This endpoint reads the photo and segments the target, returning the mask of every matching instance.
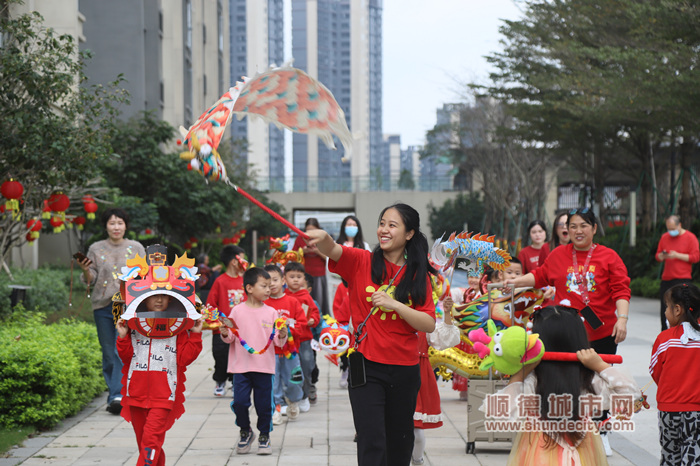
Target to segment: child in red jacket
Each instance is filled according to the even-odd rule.
[[[656,396],[657,400],[661,450],[661,465],[696,464],[699,458],[700,432],[697,427],[700,417],[700,372],[694,369],[700,347],[700,290],[695,285],[677,284],[665,292],[664,299],[666,305],[665,316],[668,322],[668,329],[661,332],[653,345],[650,367],[650,372],[658,387]]]
[[[301,356],[301,365],[304,378],[303,389],[304,393],[304,397],[299,405],[301,412],[308,411],[310,404],[314,404],[317,398],[315,385],[312,382],[312,372],[315,366],[315,361],[314,352],[311,346],[312,335],[311,328],[317,327],[320,322],[320,312],[308,290],[305,288],[306,282],[304,266],[300,263],[296,262],[289,262],[285,267],[284,272],[284,276],[287,286],[286,293],[298,300],[307,318],[307,324],[304,328],[300,329],[299,355]]]
[[[275,377],[273,387],[273,392],[276,409],[273,415],[273,424],[281,424],[283,420],[282,415],[286,414],[289,420],[295,419],[299,413],[298,403],[303,399],[303,375],[300,362],[299,345],[303,333],[307,327],[307,318],[298,301],[293,297],[284,292],[284,277],[282,271],[277,265],[269,264],[263,268],[269,273],[271,278],[270,289],[270,298],[265,303],[279,312],[279,316],[286,319],[290,332],[292,343],[288,340],[284,348],[275,347],[276,362],[275,367]]]
[[[163,338],[151,338],[129,328],[125,320],[119,319],[117,323],[117,351],[123,363],[122,417],[132,424],[136,435],[139,451],[137,466],[146,465],[165,465],[165,455],[162,449],[166,433],[184,412],[184,384],[186,367],[196,360],[202,349],[201,335],[203,320],[199,319],[189,331],[183,331],[174,336]],[[147,312],[162,312],[168,308],[172,296],[164,294],[152,294],[144,299]]]

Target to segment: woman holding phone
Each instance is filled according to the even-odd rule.
[[[112,312],[112,296],[120,290],[120,281],[117,277],[128,260],[138,255],[145,257],[146,253],[142,245],[135,241],[124,238],[128,225],[129,215],[122,209],[110,208],[103,212],[101,219],[109,238],[92,243],[88,251],[87,258],[76,259],[83,272],[82,280],[92,288],[90,295],[97,332],[102,352],[102,363],[103,375],[109,391],[107,402],[107,411],[113,414],[121,413],[122,363],[116,349],[117,332]]]
[[[420,230],[419,212],[405,204],[395,204],[384,209],[381,213],[377,230],[378,246],[371,252],[362,248],[348,247],[334,242],[332,237],[322,230],[307,230],[308,243],[330,258],[329,269],[339,275],[349,284],[349,296],[352,319],[355,329],[356,350],[350,354],[349,393],[358,440],[358,465],[406,465],[410,463],[414,440],[413,420],[420,383],[420,376],[417,332],[431,333],[435,327],[435,308],[429,274],[437,272],[428,264],[428,246],[426,238]]]

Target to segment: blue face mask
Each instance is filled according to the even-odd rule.
[[[358,226],[346,225],[344,229],[345,235],[349,238],[354,238],[357,234],[359,229]]]
[[[680,232],[679,230],[669,230],[668,232],[670,236],[675,237],[679,236]]]

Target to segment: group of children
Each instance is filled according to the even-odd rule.
[[[231,404],[241,434],[236,449],[239,454],[248,453],[256,437],[249,416],[252,395],[257,414],[258,454],[271,454],[270,433],[273,425],[283,422],[283,411],[291,421],[317,401],[314,382],[315,358],[311,343],[314,329],[320,322],[319,311],[308,291],[303,265],[291,262],[282,269],[275,265],[246,269],[240,248],[228,246],[220,254],[226,269],[212,287],[207,302],[217,307],[235,323],[234,328],[222,327],[214,344],[216,396],[229,374],[233,374],[233,400]],[[117,324],[117,349],[125,365],[123,416],[133,424],[140,452],[139,464],[165,464],[162,448],[165,433],[184,411],[184,370],[201,352],[202,321],[197,321],[191,329],[168,339],[149,339],[131,330],[121,318]],[[695,427],[700,420],[700,371],[691,370],[695,348],[700,350],[700,290],[693,285],[676,285],[664,297],[669,328],[660,334],[653,346],[650,371],[659,388],[657,394],[662,464],[694,464],[700,460],[700,432]],[[516,396],[533,393],[545,400],[552,394],[570,393],[576,399],[583,394],[629,394],[639,399],[640,393],[635,382],[604,362],[589,346],[583,325],[575,310],[560,306],[549,306],[532,314],[533,332],[538,333],[549,351],[575,352],[581,364],[547,361],[525,367],[511,378],[503,394]],[[518,433],[508,463],[519,464],[561,464],[562,458],[592,464],[604,462],[605,456],[599,436],[587,431]],[[416,410],[416,443],[413,458],[415,464],[421,464],[425,441],[420,429],[439,426],[439,394],[421,389]],[[478,293],[486,284],[522,274],[521,265],[515,259],[505,272],[489,271],[481,284],[472,283]],[[146,310],[156,312],[166,308],[170,297],[155,294],[145,300]],[[439,344],[434,335],[424,335],[419,353],[426,354],[428,341]],[[426,369],[422,379],[434,381],[428,360],[420,362]],[[150,368],[144,372],[133,370],[140,365],[162,365],[162,370]],[[541,419],[548,419],[547,402],[541,405]],[[222,347],[226,349],[227,362],[222,361]],[[446,316],[451,304],[447,301]]]

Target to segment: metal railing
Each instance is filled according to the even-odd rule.
[[[360,192],[383,191],[455,191],[453,176],[431,177],[421,178],[412,182],[401,181],[399,177],[378,177],[364,176],[362,177],[296,177],[280,178],[260,177],[255,179],[256,187],[259,191],[270,192]]]

